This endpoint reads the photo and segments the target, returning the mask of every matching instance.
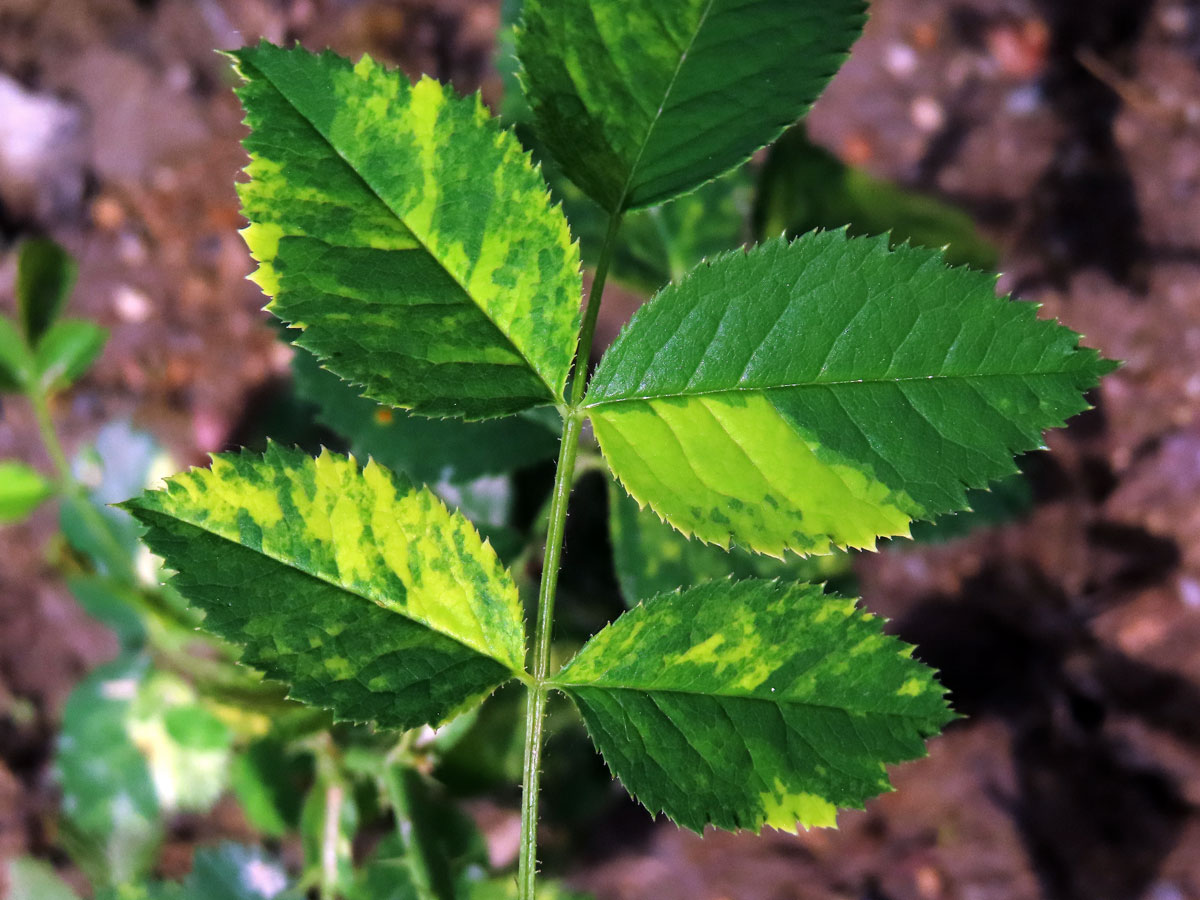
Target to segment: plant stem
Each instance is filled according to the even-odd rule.
[[[61,482],[61,489],[65,492],[78,493],[79,487],[74,477],[62,446],[58,438],[50,413],[48,399],[40,387],[30,386],[27,396],[32,407],[42,441]]]
[[[539,595],[532,684],[527,697],[521,816],[521,839],[518,879],[518,900],[534,900],[537,863],[537,814],[540,783],[540,761],[547,694],[545,683],[549,668],[553,613],[567,509],[582,419],[577,409],[571,409],[566,415],[556,472]]]
[[[589,360],[604,289],[617,237],[622,221],[622,214],[615,213],[610,216],[608,227],[595,272],[582,325],[571,390],[570,405],[572,409],[577,408],[582,400],[587,380],[587,368]]]
[[[581,329],[569,402],[565,414],[559,454],[554,481],[538,600],[537,619],[534,643],[533,676],[527,699],[521,815],[521,838],[518,875],[518,900],[534,900],[537,868],[537,817],[540,782],[540,764],[548,688],[546,684],[550,663],[553,616],[568,506],[584,416],[580,406],[586,385],[588,364],[605,283],[622,217],[615,212],[610,219],[593,280]]]

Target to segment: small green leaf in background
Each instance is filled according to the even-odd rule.
[[[578,252],[560,208],[551,205],[546,185],[511,132],[501,129],[477,96],[463,99],[428,77],[412,86],[401,72],[386,70],[365,56],[357,65],[330,53],[319,55],[262,44],[232,53],[245,84],[239,91],[252,132],[243,143],[251,158],[240,194],[249,226],[243,234],[260,267],[254,278],[272,299],[269,310],[306,333],[296,342],[318,356],[324,365],[380,402],[433,416],[488,418],[561,401],[578,331],[581,279]]]
[[[289,880],[282,864],[256,848],[230,843],[224,843],[215,847],[203,847],[196,850],[192,870],[183,882],[144,881],[136,885],[122,887],[116,891],[102,890],[97,893],[96,900],[303,900],[304,894],[289,886]]]
[[[16,282],[15,286],[19,321],[30,346],[37,346],[43,334],[50,329],[68,301],[78,275],[78,264],[60,245],[49,239],[33,239],[22,242],[19,250]]]
[[[56,767],[62,792],[62,826],[64,839],[76,861],[94,883],[119,885],[134,882],[150,870],[165,829],[149,762],[130,737],[130,714],[148,666],[143,658],[128,657],[98,668],[72,691],[65,708],[56,753]]]
[[[847,55],[866,18],[863,0],[687,0],[666,4],[652,0],[526,0],[518,47],[528,98],[536,117],[539,137],[572,180],[609,213],[653,205],[686,192],[745,161],[805,113]]]
[[[298,825],[303,799],[303,786],[312,779],[312,755],[291,751],[283,741],[268,736],[253,742],[236,756],[231,773],[231,785],[247,818],[256,830],[272,837],[281,837]]]
[[[72,595],[88,615],[110,628],[116,635],[124,650],[137,650],[145,644],[146,630],[139,608],[140,604],[131,587],[118,579],[94,575],[75,575],[67,578],[67,585]]]
[[[56,873],[52,866],[38,859],[27,857],[16,857],[7,863],[8,900],[79,900],[78,896]]]
[[[945,267],[939,252],[905,246],[889,250],[886,238],[848,238],[841,232],[813,232],[791,243],[772,240],[748,252],[735,251],[697,268],[685,281],[665,289],[639,310],[603,358],[584,400],[604,455],[626,489],[681,531],[708,542],[769,553],[828,553],[835,547],[872,548],[878,537],[908,535],[911,521],[966,507],[965,488],[980,488],[1015,471],[1013,455],[1042,446],[1042,433],[1088,407],[1083,395],[1112,366],[1064,326],[1036,319],[1036,305],[995,298],[993,277],[970,269]]]
[[[729,830],[835,826],[837,808],[861,808],[867,799],[890,789],[884,765],[924,756],[924,741],[953,718],[932,670],[911,658],[912,647],[883,633],[881,619],[857,609],[854,601],[824,594],[818,586],[753,580],[713,582],[684,592],[661,595],[628,612],[592,638],[554,680],[575,701],[593,739],[611,770],[640,803],[697,832],[709,823]]]
[[[460,894],[456,887],[463,881],[486,871],[488,858],[486,842],[470,817],[458,809],[442,787],[407,765],[391,765],[387,771],[388,793],[396,823],[396,833],[384,842],[376,856],[376,863],[391,866],[400,861],[409,869],[410,877],[406,880],[415,886],[420,896],[437,900],[454,900]]]
[[[32,378],[35,367],[33,356],[22,336],[9,318],[0,314],[0,391],[11,392],[21,392]]]
[[[0,524],[16,522],[23,519],[53,493],[53,487],[38,471],[23,463],[9,460],[0,462]]]
[[[817,582],[850,577],[853,556],[847,552],[805,557],[790,556],[785,560],[750,553],[733,546],[727,550],[686,537],[664,522],[649,508],[639,509],[638,503],[614,482],[609,480],[609,522],[616,574],[626,605],[631,607],[649,597],[731,576],[739,578],[778,578],[788,581]]]
[[[515,583],[467,520],[449,510],[426,489],[416,489],[374,462],[360,470],[355,460],[326,452],[316,459],[272,444],[264,455],[246,453],[215,456],[210,470],[195,469],[168,479],[166,490],[148,492],[122,505],[149,529],[144,540],[177,574],[171,583],[206,614],[203,627],[245,648],[242,661],[289,685],[294,698],[333,710],[337,717],[402,729],[442,721],[475,702],[523,670],[525,649],[523,617]]]
[[[178,812],[206,813],[227,786],[232,740],[230,729],[202,704],[194,688],[174,675],[151,668],[144,657],[130,655],[97,669],[71,692],[55,757],[63,794],[64,829],[83,868],[100,883],[125,884],[135,881],[153,864],[155,850],[163,832],[162,816]]]
[[[994,270],[998,260],[997,249],[981,235],[967,213],[925,194],[910,191],[845,164],[809,140],[803,126],[795,126],[772,146],[760,171],[754,214],[755,232],[760,239],[786,234],[792,238],[816,229],[837,229],[847,226],[850,235],[889,234],[893,246],[907,242],[932,249],[945,248],[945,260],[952,265],[966,264],[982,270]]]
[[[67,319],[55,322],[41,338],[35,352],[35,361],[37,376],[44,391],[52,392],[67,389],[86,372],[101,352],[108,337],[106,330],[86,320]]]
[[[321,885],[320,895],[325,896],[343,896],[351,893],[354,879],[353,841],[359,827],[359,813],[349,784],[337,778],[318,773],[315,784],[306,797],[300,820],[300,833],[305,863],[306,879]]]
[[[324,369],[310,353],[297,353],[291,364],[298,394],[317,406],[317,420],[346,439],[357,458],[373,460],[420,483],[432,485],[444,482],[463,484],[482,476],[507,472],[555,457],[558,449],[558,429],[523,415],[479,422],[425,418],[392,409],[361,396],[359,390]]]
[[[300,900],[300,892],[289,889],[289,881],[281,863],[267,856],[256,848],[230,843],[224,843],[215,848],[202,848],[196,852],[192,871],[184,882],[184,900]]]
[[[128,730],[131,739],[148,759],[160,807],[167,812],[206,812],[226,788],[231,760],[232,734],[229,728],[201,703],[194,689],[178,678],[165,672],[150,671],[142,681],[136,698],[129,711]]]
[[[91,498],[73,494],[62,497],[59,506],[59,524],[67,543],[91,562],[99,573],[129,585],[138,582],[134,562],[138,544],[138,530],[134,522],[119,510],[97,504]]]
[[[744,166],[703,185],[695,191],[663,204],[631,212],[625,216],[611,262],[610,277],[633,289],[649,295],[671,281],[677,281],[704,259],[743,244],[748,236],[753,187],[749,168]],[[595,266],[607,229],[607,216],[577,188],[546,165],[547,174],[556,195],[560,196],[575,234],[579,237],[584,264]]]

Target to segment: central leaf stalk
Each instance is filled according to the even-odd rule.
[[[541,759],[548,685],[554,610],[568,507],[584,414],[580,406],[587,381],[587,369],[606,278],[623,216],[614,212],[611,216],[595,272],[581,329],[568,406],[565,410],[560,448],[555,474],[539,592],[532,675],[526,706],[518,886],[518,900],[534,900],[537,865],[537,830]]]

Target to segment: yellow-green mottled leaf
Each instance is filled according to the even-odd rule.
[[[529,101],[536,117],[539,134],[567,175],[607,211],[621,211],[660,203],[692,189],[743,162],[805,113],[846,56],[865,20],[864,0],[575,0],[526,0],[518,47]]]
[[[879,536],[908,535],[910,522],[967,507],[966,488],[980,488],[1015,471],[1014,455],[1041,446],[1043,432],[1088,407],[1082,394],[1113,366],[1092,350],[1078,348],[1079,336],[1054,322],[1038,321],[1035,305],[995,298],[993,277],[972,270],[947,268],[938,252],[905,246],[889,250],[886,238],[848,238],[841,232],[813,232],[789,244],[779,239],[705,263],[640,309],[603,358],[584,400],[604,455],[628,491],[681,531],[722,546],[733,543],[762,553],[826,553],[837,547],[872,548]]]
[[[865,800],[890,789],[885,765],[924,756],[924,741],[953,718],[932,670],[911,658],[912,647],[882,632],[882,620],[856,608],[854,601],[822,593],[819,586],[753,580],[713,582],[684,592],[661,595],[628,612],[594,637],[555,679],[555,685],[573,698],[609,767],[635,797],[653,812],[661,811],[681,825],[699,832],[707,823],[730,830],[835,826],[838,808],[861,808]]]
[[[243,143],[251,158],[240,194],[249,226],[243,234],[260,267],[254,278],[273,299],[268,309],[305,332],[297,343],[317,355],[325,366],[380,402],[433,416],[490,417],[561,400],[576,341],[581,283],[578,251],[560,209],[552,207],[545,184],[514,136],[492,118],[477,95],[460,99],[447,87],[426,77],[415,84],[365,57],[356,65],[329,52],[315,56],[299,48],[285,50],[265,43],[232,54],[246,83],[238,90],[252,132]]]
[[[516,587],[492,550],[462,515],[450,512],[428,489],[414,489],[384,467],[370,462],[362,471],[353,459],[326,452],[316,459],[272,445],[264,456],[248,453],[215,456],[211,469],[195,469],[169,479],[165,490],[148,492],[122,505],[149,528],[144,541],[177,572],[172,583],[205,614],[203,627],[244,648],[243,661],[288,684],[295,699],[332,709],[336,717],[403,729],[444,720],[523,670],[525,632]]]

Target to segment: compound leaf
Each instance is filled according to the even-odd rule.
[[[434,416],[484,418],[560,401],[575,347],[581,286],[579,255],[560,209],[551,206],[546,185],[513,135],[499,127],[476,96],[458,99],[451,89],[427,78],[415,84],[365,57],[356,65],[329,52],[319,55],[262,44],[232,53],[245,84],[238,90],[252,131],[243,143],[251,158],[240,194],[249,226],[243,234],[259,266],[254,278],[273,300],[267,309],[305,332],[297,343],[317,355],[325,366],[380,402]]]
[[[861,808],[865,800],[891,788],[884,765],[924,756],[924,740],[953,718],[932,670],[911,658],[912,647],[883,633],[881,619],[856,609],[854,601],[823,594],[819,586],[752,580],[713,582],[681,593],[663,594],[630,611],[593,637],[555,680],[555,685],[573,698],[610,769],[643,804],[698,832],[708,823],[729,830],[834,826],[838,807]]]
[[[937,252],[904,246],[889,251],[886,238],[852,238],[829,232],[809,234],[790,244],[775,239],[747,253],[736,251],[701,267],[640,309],[601,362],[585,400],[601,447],[625,489],[687,535],[772,554],[829,552],[834,547],[870,548],[879,536],[908,535],[910,522],[967,507],[965,488],[979,488],[1016,470],[1012,456],[1041,445],[1043,432],[1088,407],[1082,395],[1113,365],[1078,344],[1079,336],[1058,324],[1036,319],[1036,305],[995,298],[993,277],[968,269],[948,269]]]
[[[804,114],[847,55],[866,18],[863,0],[682,0],[667,5],[653,0],[527,0],[518,45],[528,95],[542,139],[570,178],[605,209],[613,212],[653,205],[683,193],[743,162]]]
[[[413,489],[384,467],[370,462],[361,472],[355,460],[326,452],[316,459],[272,445],[263,456],[247,452],[215,456],[211,470],[195,469],[169,479],[165,490],[148,492],[122,505],[149,528],[145,541],[175,571],[174,586],[206,614],[202,627],[244,647],[243,661],[288,684],[295,699],[331,709],[340,719],[376,721],[384,727],[407,728],[443,720],[491,691],[524,667],[523,622],[516,587],[490,547],[461,515],[451,512],[427,489]]]

